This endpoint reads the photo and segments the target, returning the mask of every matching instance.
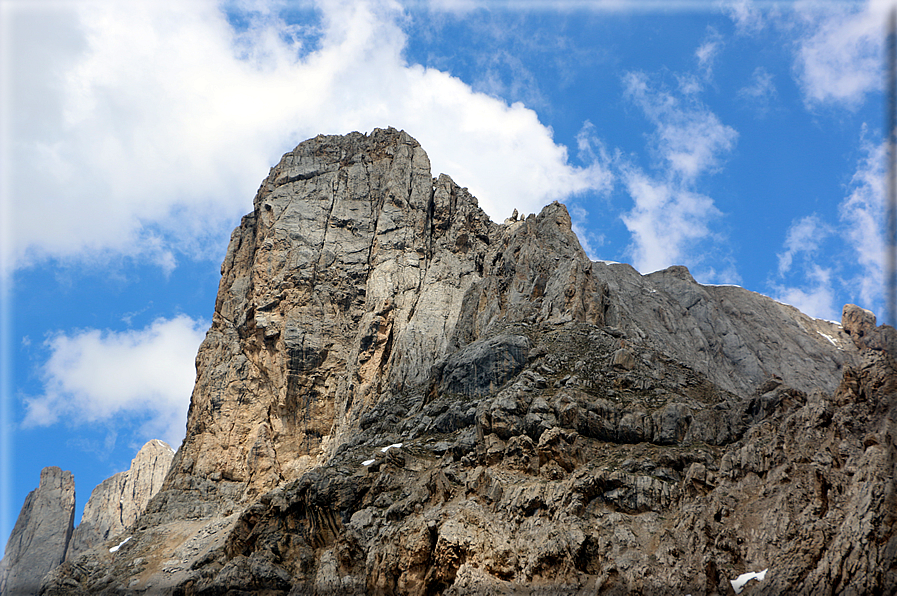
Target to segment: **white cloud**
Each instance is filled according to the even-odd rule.
[[[624,168],[623,182],[634,203],[633,209],[623,216],[624,223],[632,235],[631,254],[635,268],[644,273],[658,270],[674,264],[696,264],[701,260],[691,252],[691,248],[710,234],[708,222],[721,214],[709,197],[685,189],[673,182],[654,179],[636,168]]]
[[[779,277],[787,274],[791,269],[795,256],[803,254],[809,258],[815,255],[819,249],[821,244],[834,231],[818,215],[814,214],[802,218],[793,223],[788,229],[784,246],[785,250],[777,255],[779,260],[778,269]]]
[[[827,320],[840,320],[840,309],[835,307],[835,299],[831,269],[821,267],[813,264],[807,274],[807,285],[803,288],[793,287],[775,286],[775,298],[784,303],[792,305],[802,312],[812,317]]]
[[[17,67],[6,82],[17,125],[3,138],[5,197],[17,223],[11,256],[18,266],[46,257],[80,257],[111,252],[149,257],[170,268],[180,253],[220,249],[237,217],[250,209],[252,195],[269,167],[298,142],[320,133],[342,133],[388,126],[402,128],[418,139],[430,155],[435,175],[443,171],[471,190],[491,216],[498,217],[513,209],[536,212],[544,203],[602,186],[608,175],[600,164],[576,168],[532,110],[475,92],[465,83],[443,72],[407,63],[401,55],[407,38],[401,27],[407,17],[397,2],[370,0],[349,3],[321,0],[308,13],[318,19],[306,27],[286,26],[265,1],[239,5],[253,7],[246,30],[236,31],[213,0],[183,2],[109,1],[68,3],[62,16],[46,19],[43,12],[20,8],[10,12],[13,29],[23,31],[10,42]]]
[[[885,145],[871,142],[864,136],[861,148],[864,154],[858,161],[857,168],[848,188],[848,194],[839,206],[839,219],[843,228],[843,235],[852,253],[851,263],[855,263],[847,275],[852,292],[866,309],[881,309],[883,295],[885,236],[884,180],[885,176]]]
[[[709,28],[705,38],[695,52],[695,56],[698,62],[698,68],[705,80],[711,80],[713,72],[714,63],[724,44],[722,36],[713,27]]]
[[[722,155],[732,149],[738,137],[736,130],[721,123],[718,117],[692,95],[678,97],[667,91],[655,88],[644,73],[629,73],[623,78],[625,95],[643,110],[648,119],[656,128],[648,140],[657,161],[655,175],[647,174],[640,168],[621,159],[618,165],[623,184],[635,206],[621,218],[632,236],[632,242],[628,249],[634,265],[639,271],[649,272],[675,264],[685,264],[691,267],[699,266],[704,259],[698,247],[714,236],[709,226],[710,222],[721,215],[711,198],[695,190],[697,178],[719,167]],[[724,272],[727,280],[737,276],[734,270]],[[719,277],[716,273],[708,271],[712,278]]]
[[[738,134],[734,129],[723,124],[715,114],[694,98],[680,99],[668,92],[652,88],[646,74],[637,72],[630,72],[623,77],[625,95],[643,110],[648,119],[657,127],[652,141],[658,156],[667,163],[673,173],[688,182],[718,165],[721,155],[734,147]]]
[[[867,93],[880,89],[882,81],[882,64],[885,16],[892,5],[891,0],[873,0],[863,3],[826,3],[823,7],[810,3],[798,4],[797,14],[805,32],[797,41],[795,65],[796,74],[807,104],[811,107],[826,104],[855,108],[862,103]]]
[[[788,229],[782,252],[778,254],[778,282],[771,283],[777,298],[819,318],[838,319],[841,309],[835,303],[836,290],[847,299],[875,312],[880,312],[883,306],[885,223],[884,190],[885,168],[885,148],[883,144],[871,142],[864,126],[855,172],[846,188],[846,195],[839,205],[837,223],[831,223],[816,214],[797,219]]]
[[[752,75],[750,84],[740,89],[737,93],[738,97],[748,103],[751,109],[755,111],[758,116],[763,117],[769,110],[770,104],[777,96],[777,90],[773,80],[773,76],[764,68],[762,66],[755,68]]]
[[[64,420],[77,425],[112,422],[125,417],[141,420],[146,438],[161,438],[176,447],[184,436],[187,410],[195,378],[194,359],[209,323],[179,316],[172,319],[158,319],[143,330],[117,332],[86,330],[67,335],[59,334],[47,341],[51,355],[42,368],[44,391],[42,395],[26,400],[25,426],[47,426]]]
[[[737,0],[733,2],[721,2],[722,6],[729,14],[736,26],[737,33],[741,35],[748,35],[758,33],[764,26],[764,21],[763,14],[756,4],[750,0]]]

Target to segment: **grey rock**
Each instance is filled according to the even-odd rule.
[[[563,205],[549,204],[539,214],[495,224],[477,207],[475,198],[445,175],[433,178],[423,149],[408,134],[390,129],[308,140],[283,157],[261,184],[252,211],[234,232],[224,261],[213,325],[200,349],[185,441],[160,492],[151,500],[123,556],[102,558],[95,549],[51,572],[44,584],[45,595],[150,593],[236,594],[264,590],[271,594],[728,594],[735,575],[769,567],[768,579],[749,589],[754,593],[838,594],[895,592],[897,548],[893,515],[897,374],[885,331],[853,310],[840,324],[809,318],[795,309],[741,288],[700,286],[682,266],[643,276],[629,266],[588,261]],[[177,566],[152,567],[165,551],[177,553]],[[150,563],[135,581],[130,562],[139,558]]]
[[[72,473],[51,465],[41,470],[39,487],[28,494],[5,549],[2,573],[0,577],[0,594],[7,596],[37,596],[43,577],[63,562],[72,535],[75,503],[75,488]]]
[[[842,310],[842,320],[844,332],[848,334],[859,349],[872,349],[888,351],[892,356],[897,355],[897,330],[888,325],[876,326],[876,318],[873,312],[848,303]]]
[[[142,447],[132,461],[129,470],[114,475],[104,481],[93,490],[84,510],[81,521],[74,531],[66,558],[73,559],[85,551],[118,535],[134,524],[151,499],[160,489],[174,457],[174,452],[168,444],[160,440],[151,440]]]
[[[437,364],[434,371],[438,380],[438,392],[443,393],[455,393],[470,397],[480,397],[497,391],[505,382],[518,374],[527,362],[527,355],[530,349],[530,343],[527,337],[518,335],[499,335],[493,337],[477,340],[451,355],[442,363]]]

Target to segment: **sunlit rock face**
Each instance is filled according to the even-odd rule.
[[[161,487],[173,460],[174,452],[168,444],[160,440],[155,439],[146,443],[137,453],[129,469],[114,475],[104,481],[93,490],[85,506],[81,521],[75,529],[66,555],[66,559],[73,559],[85,551],[119,535],[134,524],[149,502]]]
[[[478,208],[475,198],[445,175],[434,177],[424,150],[405,133],[392,129],[307,140],[282,158],[262,183],[251,212],[234,232],[224,262],[212,327],[201,347],[185,440],[160,491],[134,525],[132,539],[110,554],[106,544],[62,565],[45,581],[45,594],[531,594],[729,594],[738,575],[769,570],[741,593],[850,593],[891,593],[896,589],[894,532],[895,382],[890,333],[859,311],[845,310],[845,325],[809,318],[792,308],[738,287],[702,286],[681,266],[643,276],[628,266],[590,261],[579,245],[565,207],[555,202],[536,214],[495,224]],[[856,341],[860,329],[878,343]]]

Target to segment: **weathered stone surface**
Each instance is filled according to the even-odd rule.
[[[888,325],[876,326],[876,317],[872,312],[852,304],[844,305],[842,313],[842,321],[844,330],[860,349],[868,348],[878,350],[884,350],[889,352],[893,355],[897,354],[897,330]]]
[[[39,487],[28,494],[6,546],[0,576],[0,593],[4,596],[30,596],[38,594],[43,577],[63,561],[72,534],[75,503],[75,488],[72,473],[51,465],[41,470]]]
[[[168,444],[160,440],[151,440],[142,447],[133,460],[129,469],[114,475],[104,481],[94,489],[85,507],[81,521],[74,531],[66,557],[72,560],[85,551],[116,536],[134,524],[150,500],[161,487],[175,454]]]
[[[581,594],[731,594],[730,580],[744,572],[770,568],[765,580],[744,590],[743,594],[893,593],[897,585],[894,491],[897,377],[891,352],[857,339],[857,329],[878,329],[864,317],[845,316],[842,325],[811,319],[797,310],[741,288],[700,286],[682,266],[643,276],[628,266],[589,261],[578,244],[564,206],[551,204],[538,215],[492,224],[469,194],[444,175],[432,178],[426,154],[410,136],[393,129],[309,140],[285,156],[259,188],[252,212],[234,232],[225,260],[213,324],[197,358],[198,375],[186,435],[166,482],[119,553],[94,550],[59,567],[45,582],[45,594]]]

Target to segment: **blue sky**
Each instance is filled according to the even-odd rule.
[[[802,2],[597,0],[483,2],[479,0],[282,2],[267,0],[165,2],[0,0],[2,96],[0,162],[0,276],[2,301],[0,534],[5,542],[21,505],[47,464],[74,471],[77,490],[77,519],[94,485],[126,467],[143,442],[159,437],[179,447],[194,376],[193,359],[211,319],[220,267],[231,231],[251,208],[255,189],[281,155],[308,137],[390,126],[404,129],[422,143],[434,167],[474,193],[493,220],[536,211],[553,199],[566,203],[591,258],[628,262],[644,273],[675,264],[686,264],[701,283],[734,283],[789,303],[816,317],[838,320],[843,303],[858,303],[882,316],[882,49],[884,14],[891,2]]]

